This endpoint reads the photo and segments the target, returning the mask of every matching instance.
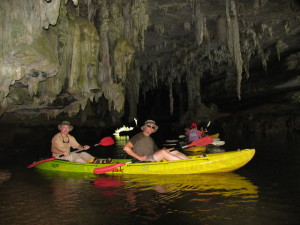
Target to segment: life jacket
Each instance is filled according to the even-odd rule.
[[[192,142],[200,138],[200,134],[199,130],[193,129],[192,128],[189,132],[188,137],[188,141],[191,142]]]

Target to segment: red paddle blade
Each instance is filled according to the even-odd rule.
[[[207,136],[202,138],[201,138],[194,141],[190,144],[188,145],[191,146],[205,146],[212,143],[213,142],[213,138],[209,136]]]
[[[120,164],[115,164],[103,167],[95,168],[93,172],[95,173],[93,174],[101,174],[113,171],[115,168],[126,165],[128,163],[118,163]]]
[[[114,138],[108,137],[106,137],[102,139],[101,140],[97,145],[107,146],[112,145],[115,143],[113,139]]]
[[[31,168],[37,165],[47,161],[51,161],[57,159],[53,157],[54,158],[50,158],[38,161],[31,164],[27,166],[27,168]]]

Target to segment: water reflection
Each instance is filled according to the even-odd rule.
[[[240,175],[233,173],[220,173],[218,174],[206,174],[180,175],[146,175],[148,176],[133,175],[111,176],[110,179],[114,179],[116,183],[117,182],[122,182],[127,189],[133,188],[137,189],[141,191],[150,190],[154,190],[160,193],[178,192],[187,191],[196,191],[200,194],[201,193],[208,193],[211,195],[220,195],[227,196],[240,195],[244,198],[251,198],[256,199],[258,196],[258,192],[257,187],[244,177]],[[95,178],[95,183],[107,178],[103,177]]]
[[[165,215],[180,215],[184,217],[200,217],[196,220],[203,220],[203,222],[212,221],[214,216],[221,220],[227,219],[231,220],[235,217],[240,217],[241,214],[229,212],[233,210],[237,212],[247,208],[247,212],[242,214],[254,214],[256,204],[259,198],[258,189],[252,182],[245,177],[234,173],[223,173],[225,174],[181,175],[165,175],[161,176],[157,175],[144,176],[134,175],[110,176],[103,176],[96,178],[94,182],[96,190],[98,194],[104,191],[108,192],[113,195],[121,195],[115,188],[106,189],[107,185],[102,186],[106,180],[112,187],[117,186],[118,188],[122,187],[121,193],[125,199],[123,209],[134,214],[138,221],[154,221]],[[224,221],[219,224],[227,224]],[[241,221],[242,217],[236,220]]]
[[[99,176],[92,174],[62,172],[47,171],[39,170],[44,179],[50,181],[54,201],[60,204],[68,202],[64,196],[66,196],[73,201],[78,199],[75,195],[82,192],[82,189],[88,184],[94,185],[94,194],[104,196],[124,196],[130,202],[137,198],[135,195],[144,197],[145,193],[151,193],[157,195],[157,203],[162,201],[166,203],[175,199],[185,198],[187,195],[191,196],[189,202],[207,202],[214,201],[219,198],[238,198],[240,202],[255,202],[258,198],[258,188],[249,180],[245,177],[234,173],[204,174],[183,175],[151,175],[143,176],[137,175],[103,176]]]
[[[66,181],[71,180],[69,181],[79,180],[79,181],[83,180],[87,180],[92,181],[98,177],[97,175],[90,173],[86,173],[70,172],[58,171],[44,170],[40,169],[36,169],[37,172],[42,175],[43,178],[50,181],[53,180],[62,180]]]
[[[240,224],[247,225],[258,225],[267,224],[278,225],[299,223],[299,158],[299,134],[296,138],[288,137],[287,142],[282,142],[283,137],[271,139],[264,138],[255,142],[253,136],[242,138],[235,137],[232,141],[226,141],[226,149],[232,149],[252,146],[257,149],[257,154],[248,166],[234,173],[187,175],[144,176],[132,175],[114,176],[59,172],[30,170],[24,168],[12,171],[12,177],[0,185],[0,224],[59,224],[96,225],[120,224],[124,225],[147,224],[183,224],[236,225]],[[119,150],[128,139],[124,136],[117,140]],[[238,141],[235,146],[229,146],[233,141]]]

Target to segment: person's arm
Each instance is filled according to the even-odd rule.
[[[84,146],[78,143],[76,139],[72,136],[69,136],[70,140],[71,146],[73,149],[83,150],[87,150],[91,147],[88,145],[84,145]]]
[[[79,144],[77,148],[75,149],[82,149],[87,150],[91,147],[89,145],[85,145],[83,146]]]
[[[130,141],[128,142],[127,142],[123,148],[124,151],[129,155],[141,161],[145,161],[147,157],[148,156],[141,156],[134,152],[133,149],[133,145]]]
[[[185,132],[186,137],[188,137],[190,132],[190,129],[186,129]]]
[[[52,145],[51,148],[51,152],[57,154],[61,155],[65,155],[65,156],[69,155],[69,153],[65,151],[60,150],[54,145]]]

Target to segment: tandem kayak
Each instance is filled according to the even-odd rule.
[[[57,159],[49,161],[46,161],[35,166],[36,168],[44,170],[87,173],[98,173],[94,171],[112,167],[114,169],[104,172],[108,174],[189,174],[212,173],[230,172],[239,169],[250,161],[253,157],[255,153],[255,149],[245,149],[243,150],[231,151],[219,153],[209,154],[205,157],[200,157],[194,156],[189,159],[183,160],[173,161],[153,162],[131,163],[131,159],[113,159],[110,164],[105,164],[75,163]],[[115,168],[114,165],[121,165]]]

